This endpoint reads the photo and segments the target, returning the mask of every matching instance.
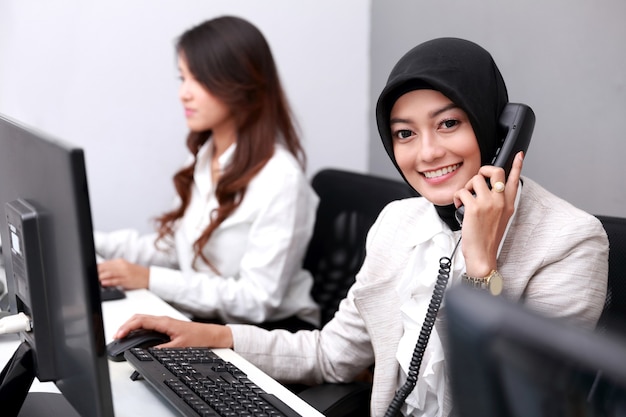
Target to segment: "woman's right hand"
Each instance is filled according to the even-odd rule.
[[[515,204],[523,162],[523,152],[519,151],[515,158],[508,177],[502,168],[488,165],[482,166],[477,175],[471,178],[463,189],[456,192],[454,198],[454,203],[457,208],[461,204],[465,204],[465,216],[462,228],[462,249],[465,260],[467,274],[476,277],[487,276],[492,270],[497,269],[497,254],[500,243],[503,238],[508,223],[515,210]],[[490,180],[491,184],[499,182],[505,184],[504,189],[499,192],[487,185],[486,179]]]
[[[167,334],[171,340],[158,346],[159,348],[170,347],[200,347],[223,348],[233,348],[233,342],[232,333],[229,327],[222,325],[200,323],[180,320],[165,316],[158,316],[135,314],[119,328],[114,337],[116,340],[124,337],[133,330],[142,329],[154,330],[161,333]]]
[[[149,288],[149,268],[129,262],[123,259],[114,259],[100,262],[97,267],[100,282],[102,286],[120,286],[127,290]]]

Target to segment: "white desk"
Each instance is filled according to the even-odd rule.
[[[127,362],[116,362],[108,361],[115,414],[118,417],[145,416],[156,417],[177,415],[176,410],[172,407],[144,381],[131,381],[130,376],[134,370]],[[188,319],[178,311],[147,290],[128,291],[126,299],[106,302],[102,303],[106,343],[113,340],[112,336],[122,323],[135,313],[140,313],[158,315],[165,315],[185,320]],[[230,349],[217,349],[214,351],[224,359],[231,362],[243,370],[251,380],[268,392],[276,395],[295,410],[304,416],[318,417],[323,416],[297,396]],[[4,366],[19,344],[19,339],[14,335],[0,335],[0,366]],[[32,392],[58,392],[53,383],[42,383],[36,380],[31,388]]]

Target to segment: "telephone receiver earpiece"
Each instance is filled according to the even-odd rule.
[[[502,136],[502,140],[492,160],[491,165],[504,168],[505,174],[506,179],[510,171],[516,154],[521,151],[526,155],[531,139],[535,123],[535,116],[533,111],[529,106],[519,103],[507,103],[500,116],[498,123],[498,129]],[[464,206],[460,206],[455,212],[455,218],[462,227],[464,215]],[[491,187],[488,180],[487,184]]]

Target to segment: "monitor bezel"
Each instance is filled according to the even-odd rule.
[[[113,407],[94,244],[93,231],[84,153],[82,149],[23,124],[4,115],[0,115],[0,228],[11,314],[33,309],[23,307],[28,300],[45,298],[47,302],[46,319],[41,311],[33,320],[33,332],[20,332],[20,339],[32,349],[35,376],[42,381],[53,381],[63,396],[79,414],[106,417],[113,417]],[[28,278],[29,292],[41,291],[36,297],[20,294],[13,268],[11,251],[7,245],[10,239],[5,208],[7,204],[19,201],[28,205],[34,210],[41,254],[40,260],[44,273]],[[44,336],[38,337],[40,331]]]

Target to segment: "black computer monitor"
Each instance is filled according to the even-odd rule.
[[[0,115],[0,227],[11,313],[22,312],[32,318],[32,331],[20,332],[21,345],[3,371],[0,383],[0,407],[3,415],[10,415],[24,403],[21,413],[50,415],[113,416],[113,409],[93,237],[93,231],[83,150]],[[27,393],[35,376],[41,381],[54,381],[61,394]]]
[[[444,301],[448,324],[448,339],[447,350],[449,371],[455,413],[460,417],[499,417],[506,416],[523,417],[626,416],[626,340],[581,329],[558,319],[542,317],[517,303],[463,286],[449,289]]]

